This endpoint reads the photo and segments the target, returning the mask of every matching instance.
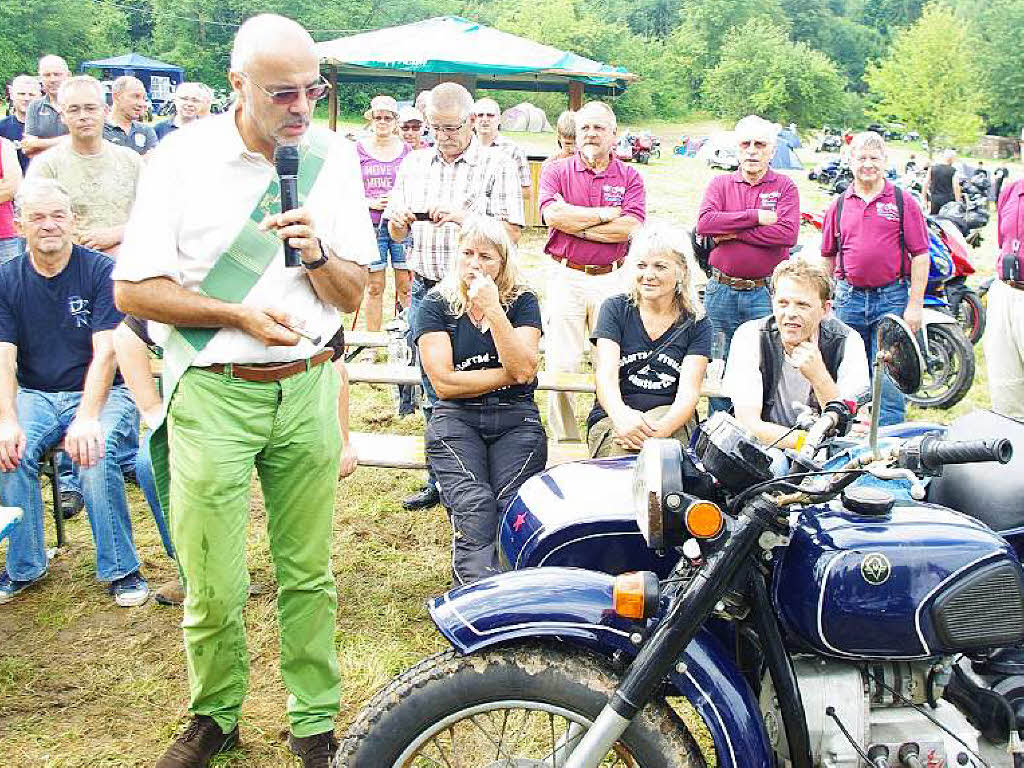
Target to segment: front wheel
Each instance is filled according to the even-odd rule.
[[[605,660],[572,648],[527,645],[506,647],[466,657],[449,650],[429,658],[397,677],[369,701],[346,734],[335,761],[335,768],[424,768],[431,766],[472,766],[476,768],[557,768],[596,718],[619,681]],[[662,699],[648,704],[601,764],[603,768],[704,768],[705,764],[697,745],[681,719]]]
[[[965,290],[956,305],[956,314],[964,331],[971,343],[976,345],[981,339],[986,325],[986,311],[981,299],[976,293],[970,290]]]
[[[928,342],[928,353],[921,387],[916,394],[907,396],[910,401],[922,408],[950,408],[964,398],[973,384],[975,369],[975,360],[973,347],[958,324],[932,324],[927,326]]]

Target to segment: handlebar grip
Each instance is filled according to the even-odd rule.
[[[937,439],[926,441],[921,447],[921,464],[933,470],[947,464],[960,464],[995,461],[1005,465],[1012,459],[1013,451],[1010,441],[1005,438],[970,441],[948,441]]]

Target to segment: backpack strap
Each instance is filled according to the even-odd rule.
[[[840,279],[845,281],[846,275],[843,260],[843,249],[841,227],[841,219],[844,199],[846,195],[845,191],[838,196],[836,203],[834,227],[836,248],[839,265],[839,275]]]
[[[900,279],[901,283],[905,283],[907,278],[905,265],[906,257],[905,235],[904,222],[904,201],[903,190],[898,186],[894,186],[894,196],[898,212],[899,224],[900,269]]]

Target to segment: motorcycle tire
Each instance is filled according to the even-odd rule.
[[[642,151],[637,153],[636,158],[637,162],[644,164],[648,164],[651,156],[649,152]]]
[[[978,344],[982,337],[986,326],[986,309],[981,299],[974,291],[966,290],[962,294],[956,307],[956,314],[967,337],[973,345]]]
[[[533,768],[555,765],[557,754],[595,720],[619,681],[606,660],[578,649],[531,644],[504,647],[464,657],[451,650],[427,658],[397,677],[369,701],[345,735],[335,759],[334,768],[403,768],[423,765],[502,766]],[[683,722],[663,699],[648,703],[601,765],[637,768],[704,768],[706,764],[696,743]],[[515,735],[505,747],[506,731]]]
[[[928,325],[928,343],[930,359],[925,360],[926,370],[922,378],[922,385],[918,392],[908,396],[908,400],[922,408],[950,408],[965,397],[974,382],[975,366],[974,348],[959,325],[943,324]]]
[[[661,152],[660,148],[657,148],[657,147],[652,150],[651,155],[653,158],[660,159],[661,157]]]

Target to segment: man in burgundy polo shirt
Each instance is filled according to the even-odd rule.
[[[542,170],[539,188],[539,208],[550,233],[544,250],[554,260],[547,287],[546,369],[554,371],[575,372],[588,343],[601,303],[609,296],[625,289],[618,270],[626,255],[630,234],[645,220],[645,188],[638,170],[619,161],[612,152],[616,141],[616,118],[610,107],[597,101],[587,103],[576,115],[576,152],[572,156],[549,164]],[[581,439],[570,395],[552,392],[548,402],[548,425],[554,438],[560,441]]]
[[[821,255],[832,263],[837,282],[834,310],[839,319],[860,333],[864,340],[869,362],[873,362],[875,334],[879,321],[888,313],[901,315],[915,333],[920,329],[924,296],[929,270],[929,240],[923,213],[911,194],[903,194],[903,244],[900,237],[900,214],[895,187],[884,179],[887,162],[884,139],[876,132],[856,134],[850,145],[851,168],[854,175],[854,182],[830,207],[825,215],[822,236]],[[885,377],[880,410],[880,424],[885,425],[900,423],[906,418],[903,394]],[[839,199],[843,202],[840,222],[836,220]]]
[[[742,323],[770,315],[772,307],[768,283],[775,266],[788,257],[790,248],[797,243],[799,224],[799,197],[797,187],[790,178],[772,171],[769,166],[777,145],[776,125],[752,114],[740,120],[734,130],[740,162],[737,172],[716,177],[706,189],[699,211],[696,229],[699,235],[714,237],[716,245],[710,256],[712,273],[705,289],[705,307],[716,333],[715,355],[727,359],[732,336]],[[711,398],[709,405],[712,411],[726,409],[730,403],[727,398]]]

